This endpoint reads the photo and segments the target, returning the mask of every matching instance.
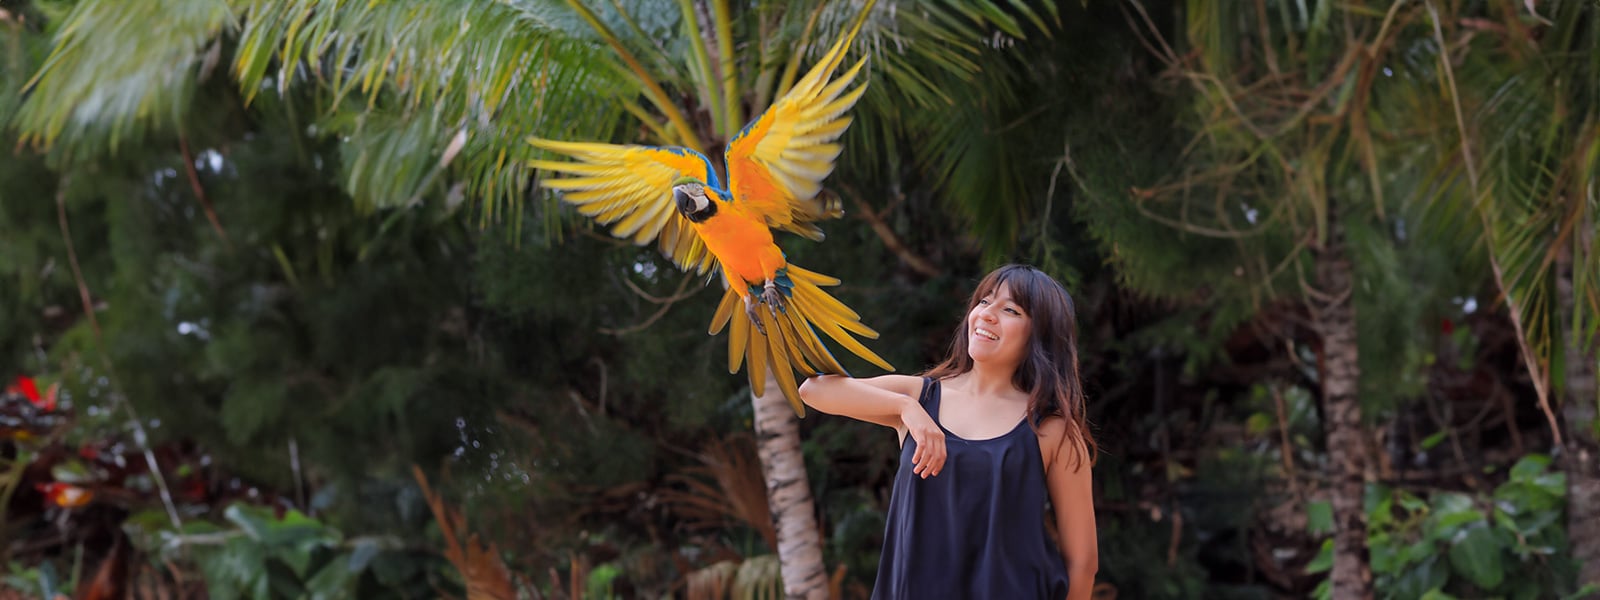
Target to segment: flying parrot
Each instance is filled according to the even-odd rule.
[[[888,371],[893,367],[850,334],[874,340],[878,333],[861,323],[859,315],[822,289],[840,281],[789,263],[773,237],[774,228],[818,241],[824,236],[813,222],[843,214],[818,198],[822,181],[831,173],[841,148],[836,142],[852,121],[845,114],[865,92],[865,85],[844,91],[866,63],[863,57],[837,80],[830,82],[871,6],[871,2],[850,29],[802,79],[729,142],[725,152],[726,188],[707,156],[689,148],[566,142],[529,138],[532,146],[573,158],[575,162],[532,160],[531,167],[566,174],[570,177],[543,181],[543,186],[558,191],[583,214],[611,227],[612,235],[643,245],[655,240],[679,268],[702,275],[719,267],[727,288],[707,332],[715,336],[729,325],[729,373],[737,373],[743,362],[753,391],[763,395],[768,368],[797,414],[805,416],[794,373],[846,373],[816,334],[819,330],[856,355]],[[742,306],[744,318],[732,318]]]

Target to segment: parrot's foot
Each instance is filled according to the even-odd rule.
[[[744,297],[746,313],[751,322],[762,335],[767,335],[764,322],[758,312],[764,304],[775,316],[780,311],[786,311],[786,298],[773,282],[768,281],[758,297],[752,293]]]
[[[775,313],[779,311],[786,311],[786,299],[776,286],[775,282],[767,281],[761,296],[762,302],[768,305]]]
[[[766,335],[765,327],[758,313],[760,303],[759,303],[754,295],[745,295],[744,300],[747,317],[759,332],[764,336]]]

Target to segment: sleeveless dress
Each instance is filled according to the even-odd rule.
[[[1038,438],[1025,419],[1006,434],[985,440],[964,440],[939,424],[947,439],[947,460],[939,475],[923,479],[913,474],[912,458],[917,443],[909,435],[905,438],[892,490],[882,553],[872,598],[876,600],[949,598],[998,599],[1065,598],[1068,592],[1068,576],[1060,552],[1045,530],[1044,515],[1048,494]],[[939,382],[926,377],[919,402],[938,423],[941,394]]]

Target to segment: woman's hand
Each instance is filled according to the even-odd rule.
[[[918,444],[911,460],[914,465],[913,474],[925,479],[930,476],[936,476],[941,471],[946,459],[946,441],[944,433],[922,405],[913,400],[905,403],[902,409],[900,417],[908,435]]]

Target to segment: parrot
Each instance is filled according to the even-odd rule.
[[[873,3],[869,2],[851,27],[799,81],[729,141],[723,156],[727,182],[724,188],[709,158],[691,148],[559,141],[530,137],[527,143],[573,161],[530,160],[531,167],[568,176],[543,180],[542,186],[557,191],[581,213],[611,227],[611,235],[643,246],[654,240],[680,269],[702,275],[719,268],[726,289],[707,332],[714,337],[728,327],[728,371],[735,375],[744,364],[753,393],[763,395],[769,369],[797,416],[805,417],[795,374],[847,374],[817,335],[819,330],[852,353],[889,372],[893,367],[850,334],[875,340],[879,333],[862,323],[858,314],[821,288],[839,285],[840,280],[789,263],[774,238],[774,229],[819,242],[825,237],[815,221],[842,216],[836,197],[824,196],[821,183],[832,171],[842,148],[836,142],[852,121],[846,114],[866,90],[865,84],[845,92],[866,63],[865,56],[830,83]],[[743,318],[732,316],[742,307]]]

